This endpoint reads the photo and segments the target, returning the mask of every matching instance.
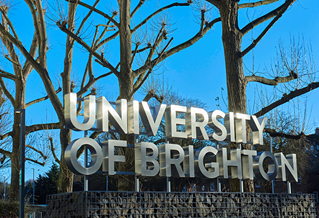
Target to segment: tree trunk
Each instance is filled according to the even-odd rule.
[[[220,12],[222,23],[222,39],[223,43],[225,60],[226,68],[227,86],[228,100],[228,105],[229,111],[233,112],[237,112],[247,114],[246,89],[247,82],[246,81],[243,69],[243,60],[240,56],[241,48],[242,35],[238,27],[238,1],[227,0],[220,8]],[[237,192],[240,190],[239,183],[239,179],[230,179],[230,188],[232,192]],[[253,181],[248,180],[244,182],[245,191],[254,192]],[[235,143],[231,143],[231,149],[234,149],[238,147]],[[250,148],[246,145],[242,145],[242,148]],[[247,133],[247,140],[250,135],[249,131]]]
[[[20,114],[16,113],[14,113],[14,118],[13,131],[12,138],[13,142],[12,144],[11,165],[11,178],[10,193],[9,198],[10,196],[10,201],[18,201],[19,199],[19,182],[20,160],[20,124],[21,120],[20,118]],[[25,83],[22,81],[18,81],[20,82],[16,82],[16,91],[15,95],[16,105],[13,105],[15,109],[25,109]]]
[[[14,116],[13,134],[12,137],[13,142],[12,144],[11,165],[11,176],[10,193],[9,198],[10,196],[10,201],[18,201],[19,199],[19,179],[20,159],[20,115],[15,113]]]
[[[60,130],[61,153],[60,162],[60,167],[59,180],[58,191],[59,193],[68,192],[72,192],[73,190],[73,174],[66,165],[64,155],[66,148],[71,141],[71,130],[66,129],[65,130],[63,126]]]
[[[134,80],[132,73],[131,61],[132,41],[132,35],[130,27],[130,10],[131,0],[119,0],[120,16],[120,25],[119,29],[120,35],[120,74],[118,78],[119,82],[119,86],[120,92],[119,99],[125,99],[128,101],[134,100],[132,95]],[[119,171],[128,171],[134,169],[134,151],[132,148],[120,149],[121,154],[125,156],[125,163],[119,165]],[[133,190],[134,184],[134,178],[131,176],[118,176],[118,191],[129,191]],[[128,144],[134,144],[134,135],[121,135],[121,140],[126,140]]]
[[[62,123],[60,131],[61,154],[60,159],[60,170],[58,184],[58,193],[69,192],[73,192],[73,173],[70,171],[65,162],[64,155],[66,148],[71,141],[71,130],[64,129],[64,124],[65,126],[64,120],[60,120],[60,123]],[[64,70],[62,74],[63,92],[63,96],[71,92],[71,76],[73,56],[74,40],[71,36],[67,36],[66,45],[66,50],[64,62]],[[77,4],[69,3],[68,18],[68,29],[72,32],[74,32],[75,26],[75,15]]]

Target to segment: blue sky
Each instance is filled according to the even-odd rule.
[[[200,100],[207,104],[207,110],[217,110],[215,98],[221,96],[222,88],[226,90],[226,80],[220,24],[216,24],[205,37],[191,47],[176,54],[165,61],[163,67],[154,73],[165,77],[173,87],[181,96]],[[317,10],[319,6],[319,1],[313,0],[298,0],[283,16],[266,35],[253,51],[248,54],[244,60],[246,68],[252,71],[253,65],[256,72],[265,72],[265,68],[269,69],[275,58],[279,42],[283,43],[285,47],[289,47],[291,37],[299,38],[303,37],[306,44],[311,43],[315,62],[319,64],[319,44],[318,40],[319,32],[319,14]],[[177,45],[198,32],[199,26],[195,18],[197,14],[190,8],[184,7],[172,10],[169,16],[174,24],[171,29],[176,29],[169,37],[174,37],[173,45]],[[53,23],[48,29],[48,40],[50,49],[48,53],[49,67],[50,74],[57,87],[59,75],[63,69],[65,35]],[[25,3],[19,0],[15,0],[12,9],[9,14],[22,42],[28,47],[32,39],[33,31],[31,16]],[[28,125],[47,121],[56,121],[56,116],[49,101],[28,107],[26,120]],[[26,102],[45,95],[45,91],[40,79],[36,73],[32,73],[28,78]],[[98,87],[102,87],[102,94],[111,99],[115,99],[118,94],[118,86],[115,76],[111,76],[98,83]],[[307,107],[312,108],[312,113],[308,115],[311,123],[316,122],[314,126],[319,124],[318,99],[319,90],[315,90],[307,95]],[[78,44],[75,51],[73,70],[75,74],[83,73],[86,62],[87,54]],[[241,26],[247,21],[247,13],[252,18],[257,17],[273,8],[278,4],[272,6],[265,6],[258,10],[243,11],[239,16]],[[115,44],[109,47],[106,54],[111,63],[115,64],[119,54]],[[32,178],[32,167],[36,168],[37,172],[42,172],[48,169],[52,161],[44,168],[34,165],[27,164],[27,170],[26,181]],[[256,37],[263,28],[258,27],[243,40],[243,49],[248,45],[252,37]],[[247,88],[248,98],[252,103],[258,89],[256,85],[252,84]],[[154,0],[146,4],[140,16],[146,16],[154,7]],[[104,72],[103,68],[96,66],[95,70],[97,74]],[[291,110],[291,104],[286,104],[281,110]],[[142,100],[143,95],[139,93],[134,97],[138,100]],[[160,1],[163,6],[174,1]],[[211,15],[214,19],[217,15],[213,8]],[[10,71],[10,66],[1,66],[6,70]],[[74,77],[77,85],[81,77]],[[226,111],[226,107],[221,103],[222,110]],[[97,15],[93,15],[95,19],[100,19]],[[226,91],[222,91],[225,99]],[[304,97],[299,100],[304,103]]]

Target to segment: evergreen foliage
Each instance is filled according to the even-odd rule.
[[[58,165],[57,165],[54,163],[51,167],[51,169],[43,176],[39,175],[39,176],[35,182],[35,203],[38,204],[46,204],[46,196],[52,194],[56,194],[58,190],[57,188],[58,176],[59,172]]]

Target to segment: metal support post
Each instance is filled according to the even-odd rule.
[[[273,148],[272,150],[273,145],[272,147],[273,141],[271,135],[270,138],[270,152],[273,153]],[[272,193],[274,193],[274,180],[271,181],[272,185]]]
[[[25,109],[18,109],[20,110],[15,110],[15,113],[20,114],[20,167],[19,184],[20,188],[19,209],[19,218],[24,218],[24,196],[25,190],[24,192],[25,180]]]
[[[244,180],[240,179],[240,192],[243,193],[244,192],[244,188],[243,181]],[[241,144],[240,143],[238,147],[241,151],[242,147]]]
[[[167,182],[167,192],[171,192],[171,178],[169,177],[165,178],[168,180],[166,180]]]
[[[137,176],[135,176],[135,191],[138,192],[139,192],[139,177]]]
[[[167,192],[171,192],[171,178],[169,177],[166,178],[167,184]],[[169,140],[168,142],[167,138],[165,138],[165,143],[168,144],[169,144]]]
[[[221,192],[221,182],[219,178],[217,178],[217,188],[218,192]]]
[[[218,177],[217,179],[217,188],[218,192],[221,192],[221,181]],[[216,148],[219,149],[220,147],[218,143],[216,143]]]
[[[288,194],[291,194],[291,184],[288,180],[287,182],[287,190]]]
[[[139,177],[137,176],[135,176],[135,191],[138,192],[139,192]],[[138,143],[138,137],[140,136],[136,135],[135,136],[135,143]]]
[[[84,156],[85,154],[84,161],[84,166],[87,167],[88,167],[88,150],[86,146],[84,148]],[[84,191],[88,191],[88,177],[86,174],[84,177]],[[88,137],[88,131],[86,131],[88,130],[84,131],[84,137]]]
[[[244,191],[243,181],[244,180],[240,179],[240,192],[243,193]]]
[[[35,192],[35,170],[36,169],[32,168],[33,170],[33,204],[34,206]]]

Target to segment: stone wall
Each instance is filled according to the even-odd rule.
[[[318,214],[317,208],[316,195],[310,194],[283,194],[219,193],[214,192],[180,193],[152,192],[74,192],[47,196],[47,217],[53,218],[57,217],[61,218],[72,217],[92,217],[96,218],[109,217],[135,217],[163,218],[168,217],[246,217],[285,217],[289,218],[298,217],[306,217],[317,218]]]

